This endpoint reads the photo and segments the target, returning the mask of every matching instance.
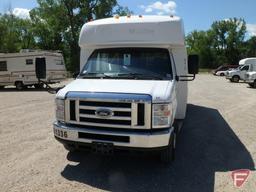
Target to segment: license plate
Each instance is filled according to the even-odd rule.
[[[96,142],[92,142],[92,151],[93,153],[106,154],[112,154],[114,150],[114,145],[111,143]]]

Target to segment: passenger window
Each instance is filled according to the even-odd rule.
[[[26,65],[33,65],[33,59],[26,59]]]
[[[0,71],[7,71],[7,62],[5,61],[0,61]]]

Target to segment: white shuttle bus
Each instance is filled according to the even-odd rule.
[[[0,88],[4,88],[5,86],[14,85],[19,90],[20,90],[27,86],[33,86],[40,89],[43,85],[38,81],[38,74],[41,80],[47,82],[48,84],[55,83],[66,78],[66,71],[62,54],[58,52],[42,51],[22,51],[18,53],[12,53],[0,54]]]
[[[159,152],[161,159],[165,162],[169,162],[173,159],[176,142],[176,135],[180,128],[181,123],[186,116],[188,89],[188,81],[194,79],[198,69],[198,59],[196,55],[187,56],[184,35],[183,23],[180,18],[171,16],[142,16],[116,17],[98,20],[87,23],[82,28],[79,42],[81,49],[81,71],[76,79],[56,94],[56,121],[53,126],[55,138],[63,144],[67,150],[88,150],[101,153],[112,153],[118,150],[153,150]]]

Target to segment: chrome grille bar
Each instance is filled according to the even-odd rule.
[[[151,97],[147,95],[143,95],[123,94],[117,94],[99,93],[87,93],[83,94],[81,93],[77,94],[73,93],[67,96],[66,107],[65,109],[67,122],[73,124],[89,126],[96,127],[124,128],[143,129],[151,129]],[[70,113],[72,116],[72,111],[70,111],[69,106],[69,101],[75,102],[75,109],[76,121],[70,119]],[[112,114],[109,116],[100,116],[95,112],[102,109],[109,110]],[[144,108],[143,113],[138,113],[138,104],[143,104]],[[139,123],[139,119],[144,118],[144,124]]]

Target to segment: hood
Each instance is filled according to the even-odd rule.
[[[146,80],[123,80],[95,79],[77,79],[72,82],[58,92],[56,97],[64,99],[68,92],[91,92],[112,93],[116,93],[139,94],[144,94],[151,95],[154,103],[159,102],[165,102],[171,100],[171,93],[173,86],[173,81],[168,81]]]

